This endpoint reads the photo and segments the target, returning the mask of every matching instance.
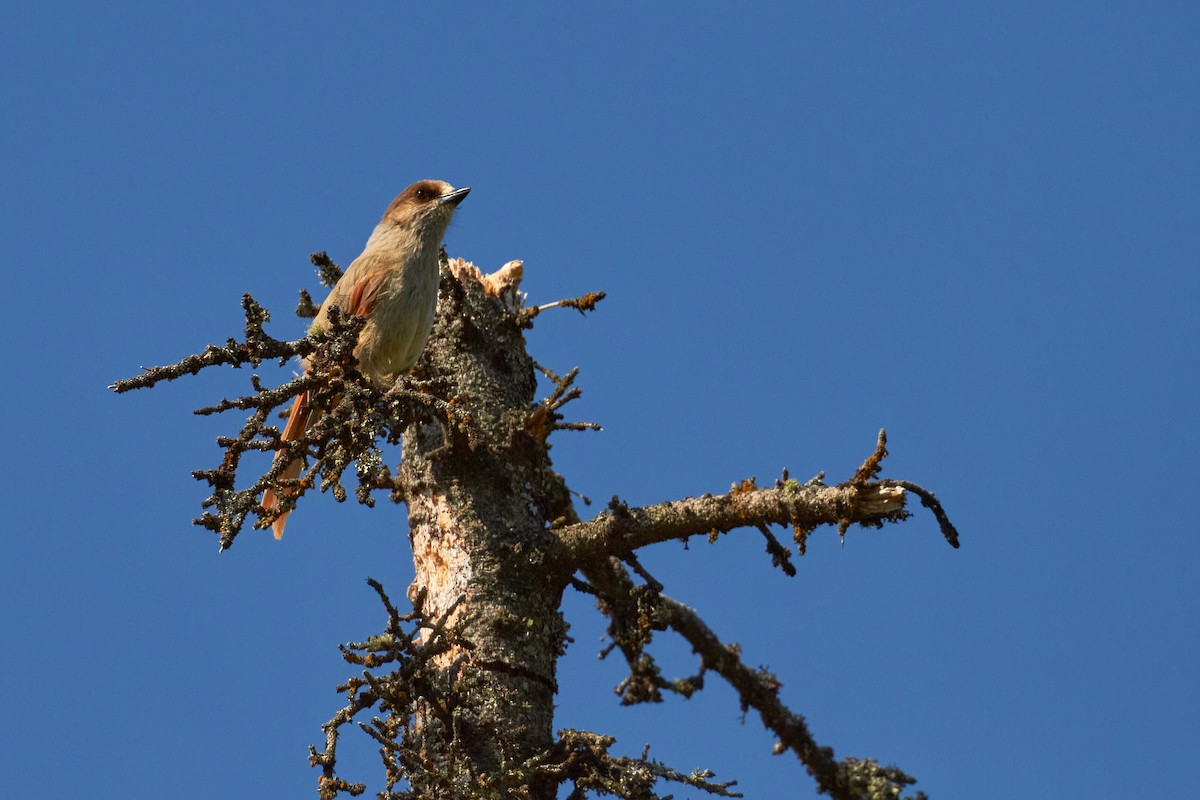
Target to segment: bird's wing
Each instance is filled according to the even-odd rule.
[[[353,266],[357,267],[358,276],[353,279],[343,310],[350,314],[361,316],[368,316],[378,301],[383,289],[386,279],[390,272],[389,265],[385,259],[364,254]]]

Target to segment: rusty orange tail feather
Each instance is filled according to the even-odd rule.
[[[310,422],[310,410],[308,406],[308,391],[298,394],[292,405],[287,423],[280,437],[283,442],[295,441],[303,436]],[[293,459],[279,475],[279,480],[294,480],[299,476],[301,469],[301,460]],[[276,540],[281,539],[289,512],[284,512],[272,522],[272,528]],[[263,494],[262,505],[264,509],[273,509],[279,505],[279,499],[275,491],[268,489]],[[276,455],[276,461],[286,456],[281,452]],[[287,489],[281,491],[291,494]]]

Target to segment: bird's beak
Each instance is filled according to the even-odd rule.
[[[439,205],[449,204],[456,207],[466,196],[470,191],[470,187],[464,187],[452,191],[438,198]]]

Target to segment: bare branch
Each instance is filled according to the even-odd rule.
[[[737,646],[723,644],[716,635],[690,608],[666,596],[660,596],[660,612],[667,625],[682,635],[701,658],[703,667],[719,674],[739,693],[743,711],[753,708],[758,711],[764,725],[780,738],[774,752],[793,751],[816,781],[818,790],[838,800],[871,800],[888,797],[899,798],[899,789],[916,781],[896,768],[880,768],[876,765],[872,775],[896,790],[894,794],[863,778],[869,770],[857,759],[836,760],[832,748],[819,746],[809,731],[803,717],[789,710],[777,697],[782,684],[773,674],[764,669],[752,670],[743,663]]]
[[[737,527],[755,526],[764,534],[774,565],[793,575],[788,553],[769,531],[769,525],[791,525],[799,552],[803,554],[808,533],[820,525],[835,524],[843,536],[851,524],[875,527],[905,519],[910,515],[905,506],[906,491],[912,491],[933,511],[949,544],[958,548],[957,534],[937,499],[925,489],[908,481],[876,480],[886,454],[886,431],[880,430],[876,448],[850,480],[838,486],[825,486],[818,477],[802,485],[785,473],[772,489],[760,489],[753,477],[733,486],[727,495],[710,495],[631,509],[615,496],[606,511],[588,521],[564,525],[556,529],[572,570],[606,556],[622,557],[640,547],[672,539],[685,539],[694,535],[707,535],[710,540]]]
[[[513,783],[518,776],[524,784],[534,777],[549,779],[555,784],[572,783],[575,788],[570,798],[582,798],[589,791],[635,800],[668,800],[652,790],[660,779],[682,784],[721,797],[743,797],[740,793],[730,791],[737,781],[717,782],[711,780],[714,774],[708,770],[698,770],[685,774],[648,758],[648,745],[640,758],[614,757],[607,752],[615,742],[615,738],[586,731],[567,729],[560,732],[558,741],[548,750],[488,786],[498,797],[504,788],[522,796],[521,787]]]
[[[611,644],[599,653],[603,659],[619,647],[630,673],[615,688],[622,705],[663,702],[665,691],[687,697],[704,688],[704,669],[692,676],[670,680],[665,679],[655,659],[648,649],[655,632],[666,630],[666,622],[659,616],[661,584],[638,565],[645,584],[638,585],[624,564],[615,557],[583,567],[588,583],[576,582],[576,587],[597,597],[597,607],[609,620],[607,631]]]
[[[310,254],[310,260],[317,269],[318,278],[321,284],[328,288],[332,288],[342,276],[343,270],[336,264],[332,261],[325,251]]]
[[[886,521],[898,521],[906,517],[904,487],[879,484],[829,486],[803,485],[791,480],[776,488],[732,492],[722,495],[707,495],[638,508],[610,505],[610,510],[588,521],[557,528],[570,564],[581,564],[608,555],[620,555],[641,547],[668,540],[724,532],[747,525],[791,525],[810,530],[823,524],[858,523],[866,525],[879,525]]]
[[[592,292],[576,298],[566,298],[539,306],[522,308],[519,314],[519,325],[524,328],[532,327],[532,320],[542,312],[556,307],[573,308],[577,310],[582,314],[595,310],[596,305],[607,296],[605,292]]]
[[[569,402],[582,396],[582,389],[573,385],[580,370],[577,366],[561,377],[551,370],[535,362],[534,367],[555,384],[551,393],[532,409],[526,421],[526,427],[532,434],[543,442],[556,430],[602,430],[601,425],[591,422],[564,422],[560,409]]]
[[[390,790],[398,781],[411,778],[426,768],[425,762],[402,744],[403,733],[411,726],[416,702],[426,701],[441,707],[447,707],[450,688],[431,662],[454,644],[469,647],[452,628],[450,621],[462,601],[461,597],[434,620],[422,613],[423,595],[417,595],[412,612],[401,615],[377,580],[367,579],[388,612],[386,631],[365,641],[338,646],[346,662],[366,668],[360,676],[353,676],[337,689],[348,694],[348,703],[321,727],[325,734],[325,748],[321,751],[310,745],[310,764],[323,768],[318,790],[321,800],[332,800],[341,791],[355,796],[366,790],[362,783],[350,784],[336,774],[338,738],[342,727],[354,721],[361,712],[377,706],[387,714],[385,718],[373,718],[370,723],[359,722],[359,727],[379,743]],[[368,670],[395,663],[393,671],[385,675],[375,675]]]
[[[888,454],[886,447],[887,438],[886,430],[882,429],[878,433],[876,449],[864,462],[848,482],[855,485],[864,485],[878,476],[882,469],[882,461]]]
[[[228,365],[239,367],[247,364],[256,367],[265,360],[278,359],[283,363],[295,356],[307,356],[315,350],[316,344],[307,338],[290,341],[277,340],[264,333],[262,326],[271,316],[249,293],[243,295],[242,304],[246,318],[244,343],[229,338],[225,346],[208,345],[201,353],[189,356],[174,364],[144,369],[142,375],[116,381],[108,387],[119,394],[135,389],[151,387],[162,381],[170,381],[185,375],[194,374],[209,366]]]
[[[945,538],[952,547],[956,548],[960,546],[957,530],[950,521],[940,502],[930,491],[912,482],[899,480],[884,480],[882,485],[893,485],[909,491],[919,496],[924,507],[929,508],[937,520]]]
[[[763,535],[767,542],[766,551],[772,558],[772,565],[779,568],[790,577],[795,577],[796,569],[791,560],[791,553],[783,546],[766,525],[762,524],[755,525]]]

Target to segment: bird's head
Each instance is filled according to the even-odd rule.
[[[384,215],[383,222],[418,230],[436,236],[439,240],[444,233],[456,208],[469,192],[469,187],[456,189],[447,182],[436,180],[423,180],[410,185],[393,200]]]

